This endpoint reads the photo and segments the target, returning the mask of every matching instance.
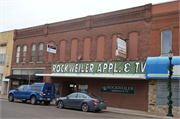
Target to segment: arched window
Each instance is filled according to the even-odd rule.
[[[77,40],[75,39],[76,40],[72,40],[71,45],[71,61],[75,61],[77,56]]]
[[[85,40],[84,38],[84,45],[83,56],[83,60],[90,60],[89,55],[90,57],[90,49],[91,39],[90,38],[86,38]]]
[[[17,47],[16,56],[16,63],[19,63],[20,49],[20,46]]]
[[[64,61],[65,55],[65,53],[66,41],[62,41],[60,42],[59,55],[59,61]]]
[[[97,43],[97,53],[96,58],[97,60],[101,60],[104,59],[104,43],[105,37],[104,36],[100,36],[99,38],[98,36]]]
[[[25,62],[26,58],[27,45],[24,45],[23,48],[22,61],[23,62]]]
[[[34,44],[32,45],[31,54],[31,60],[29,61],[34,62],[35,54],[36,45]]]
[[[40,43],[39,46],[38,59],[38,61],[42,61],[43,51],[43,43]]]
[[[170,52],[171,48],[172,37],[172,33],[171,30],[165,30],[161,32],[161,51],[162,55],[167,54]]]

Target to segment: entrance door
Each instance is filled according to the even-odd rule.
[[[61,97],[64,97],[74,92],[76,92],[76,82],[72,81],[64,81],[62,84],[62,89],[61,87],[62,91],[60,92],[62,92]]]

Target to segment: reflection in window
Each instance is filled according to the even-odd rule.
[[[27,46],[25,45],[24,44],[23,48],[22,61],[23,62],[25,62],[26,56]]]
[[[31,54],[31,60],[29,61],[34,62],[35,54],[36,45],[34,44],[32,45]]]
[[[16,63],[19,63],[20,49],[20,46],[17,47],[16,56]]]
[[[171,43],[172,35],[171,37],[172,33],[171,30],[165,30],[164,32],[163,30],[161,34],[162,38],[161,36],[162,40],[162,56],[164,54],[168,54],[170,52],[171,48]]]
[[[42,42],[39,46],[38,59],[38,61],[42,61],[43,49],[43,44]]]

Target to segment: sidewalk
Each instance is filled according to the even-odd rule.
[[[167,117],[166,115],[160,114],[151,113],[144,111],[139,111],[135,110],[125,109],[119,108],[107,107],[107,109],[102,111],[106,111],[118,113],[130,115],[133,115],[140,116],[153,118],[166,119],[180,119],[180,116],[176,115],[173,116],[175,117]],[[8,99],[7,95],[0,95],[0,98],[3,99]],[[53,102],[52,102],[53,104],[55,103]]]

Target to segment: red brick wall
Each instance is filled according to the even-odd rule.
[[[177,2],[172,2],[161,4],[156,5],[152,6],[152,18],[151,35],[151,56],[160,56],[161,54],[161,32],[164,30],[171,30],[172,32],[172,51],[174,56],[178,56],[180,55],[180,51],[179,32],[179,1],[175,1]]]

